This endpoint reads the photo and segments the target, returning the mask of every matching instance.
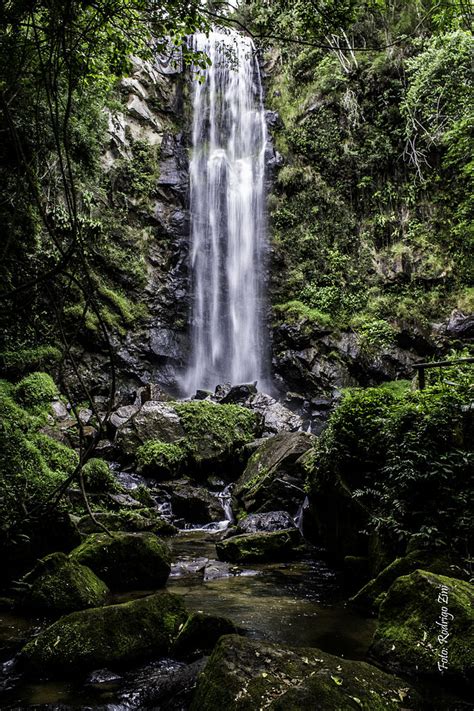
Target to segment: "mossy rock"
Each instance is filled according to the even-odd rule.
[[[35,408],[48,405],[58,394],[58,388],[49,374],[42,372],[34,372],[24,377],[16,386],[14,390],[15,396],[18,402],[27,407]]]
[[[107,599],[109,591],[104,582],[96,576],[91,569],[69,558],[63,553],[58,552],[49,555],[39,561],[33,570],[24,577],[22,582],[31,586],[22,601],[23,605],[33,609],[51,613],[60,612],[70,612],[103,605]]]
[[[350,661],[327,654],[318,649],[310,648],[293,649],[232,635],[221,638],[201,675],[191,707],[191,711],[214,711],[223,707],[228,711],[254,711],[261,708],[283,711],[300,711],[307,709],[318,711],[361,709],[368,711],[397,710],[403,708],[420,709],[418,696],[405,681],[384,672],[364,662]]]
[[[467,582],[421,570],[417,570],[409,575],[400,577],[391,586],[380,607],[379,623],[370,650],[371,655],[392,670],[432,677],[452,679],[459,683],[471,681],[474,664],[474,586]]]
[[[167,546],[152,533],[130,533],[118,532],[110,535],[103,533],[89,535],[83,543],[71,552],[71,559],[89,567],[114,590],[153,589],[161,587],[165,584],[170,572],[170,554]]]
[[[95,493],[104,493],[120,491],[120,487],[113,474],[108,463],[103,460],[96,458],[91,458],[84,466],[82,471],[86,490]]]
[[[20,664],[27,673],[34,676],[72,676],[81,671],[103,668],[120,668],[133,663],[167,654],[181,627],[188,617],[180,597],[163,592],[126,603],[76,612],[61,618],[28,643],[21,651]]]
[[[403,557],[397,558],[386,567],[374,578],[361,588],[350,600],[351,604],[360,609],[373,612],[377,611],[385,593],[397,578],[411,573],[418,569],[423,569],[440,575],[453,570],[453,562],[449,556],[435,553],[428,551],[412,551]]]
[[[251,457],[244,472],[236,483],[233,494],[236,506],[242,506],[245,511],[250,513],[269,512],[283,509],[295,515],[303,496],[302,492],[306,476],[301,458],[313,446],[314,436],[302,432],[288,433],[284,432],[269,438],[261,444]]]
[[[181,630],[175,642],[171,651],[172,655],[178,658],[185,658],[189,659],[197,654],[210,653],[222,635],[236,634],[237,630],[232,621],[223,617],[198,613],[193,613],[189,617],[184,626]]]
[[[187,474],[207,473],[214,471],[223,464],[233,465],[236,450],[255,439],[261,432],[261,418],[258,414],[238,405],[230,404],[219,404],[201,401],[167,403],[148,401],[122,426],[118,429],[116,443],[126,457],[138,457],[140,467],[145,471],[160,477],[167,476],[178,476],[184,468]]]
[[[237,563],[250,562],[270,562],[290,559],[298,554],[297,547],[302,543],[302,536],[297,528],[267,533],[245,534],[232,537],[216,543],[218,559]]]
[[[98,533],[103,531],[100,525],[104,526],[110,531],[133,532],[137,533],[144,532],[150,532],[162,536],[168,536],[176,534],[178,530],[175,526],[159,516],[154,509],[143,509],[138,512],[133,510],[125,512],[100,512],[93,514],[97,522],[96,524],[89,515],[84,516],[79,519],[77,523],[77,527],[82,534]]]

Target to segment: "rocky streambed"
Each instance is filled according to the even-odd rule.
[[[307,485],[316,438],[303,430],[302,420],[268,396],[261,396],[253,386],[242,386],[189,402],[146,399],[120,408],[112,415],[108,442],[103,442],[100,459],[90,460],[83,469],[95,520],[85,514],[77,488],[68,490],[68,511],[55,521],[50,547],[22,561],[7,558],[12,582],[0,603],[1,704],[4,709],[63,709],[213,711],[222,708],[251,711],[262,708],[301,711],[308,709],[466,709],[472,661],[470,650],[472,587],[458,576],[449,561],[413,547],[397,559],[364,554],[358,532],[362,523],[347,510],[348,490],[338,482],[323,482],[308,506]],[[436,679],[436,652],[430,631],[438,616],[437,596],[440,589],[447,589],[454,622],[449,675]],[[329,564],[318,540],[329,544],[340,521],[345,522],[343,558]],[[62,411],[48,424],[48,436],[67,437],[66,417]]]

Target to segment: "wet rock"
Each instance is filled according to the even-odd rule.
[[[51,410],[53,415],[55,419],[59,420],[63,420],[69,417],[69,413],[67,408],[61,400],[57,399],[51,403]]]
[[[63,553],[53,553],[39,561],[33,570],[23,578],[22,585],[28,586],[28,590],[22,599],[22,606],[48,613],[69,612],[103,605],[108,597],[109,591],[105,583],[96,576],[91,569],[69,558]]]
[[[72,613],[62,618],[42,632],[22,649],[20,660],[21,666],[28,674],[36,676],[53,675],[75,676],[79,671],[91,670],[106,667],[112,669],[152,657],[166,654],[177,636],[180,628],[188,617],[180,597],[165,593],[160,593],[126,603]]]
[[[198,613],[193,613],[189,617],[179,634],[172,648],[171,653],[179,659],[181,658],[188,659],[208,653],[212,651],[218,641],[223,635],[236,634],[237,630],[234,624],[228,619],[223,617]]]
[[[233,530],[238,534],[258,533],[259,531],[270,532],[294,528],[295,524],[293,519],[285,510],[258,514],[251,514],[240,520]]]
[[[222,506],[218,497],[213,495],[205,488],[193,486],[188,483],[175,486],[170,493],[172,509],[175,515],[179,518],[185,519],[187,523],[196,524],[204,524],[216,521],[221,521],[224,517],[224,512]]]
[[[172,565],[170,577],[182,577],[188,575],[192,575],[203,574],[206,567],[210,560],[206,558],[198,558],[193,560],[186,560],[178,561]]]
[[[470,583],[421,570],[417,570],[409,575],[399,577],[389,589],[380,607],[379,622],[370,651],[375,658],[391,669],[413,674],[439,678],[441,673],[444,679],[463,684],[473,681],[474,659],[474,586]],[[448,651],[443,657],[443,649]]]
[[[219,559],[236,563],[251,562],[270,562],[290,559],[297,554],[296,548],[302,543],[302,537],[297,528],[286,530],[268,533],[263,532],[233,536],[222,541],[216,543],[216,549]]]
[[[301,458],[313,445],[315,439],[312,435],[301,432],[295,433],[281,433],[266,440],[252,455],[243,474],[236,483],[233,493],[235,504],[234,509],[241,505],[245,511],[252,513],[270,512],[281,509],[282,506],[293,515],[295,515],[305,493],[303,488],[306,476]]]
[[[251,640],[233,635],[221,638],[201,675],[191,707],[191,711],[212,711],[222,707],[229,711],[240,711],[265,708],[281,711],[299,711],[305,709],[324,711],[331,709],[365,709],[369,711],[378,711],[383,708],[392,711],[402,708],[419,708],[420,701],[415,691],[403,680],[386,673],[367,663],[347,660],[327,654],[318,649],[306,648],[298,649],[284,648],[262,641]]]
[[[170,572],[170,554],[167,546],[152,533],[127,533],[119,532],[112,535],[102,533],[89,535],[84,542],[70,554],[72,559],[89,567],[114,590],[152,589],[160,587],[165,584]]]
[[[220,399],[220,402],[224,404],[227,403],[234,403],[239,404],[246,403],[249,399],[253,395],[257,394],[256,382],[249,384],[244,384],[231,387],[230,389],[224,397]]]
[[[142,508],[142,504],[128,494],[108,494],[108,498],[112,505],[120,509],[135,509]]]
[[[119,408],[113,412],[111,416],[109,421],[114,431],[123,426],[134,415],[138,412],[139,407],[135,405],[126,405]]]
[[[149,383],[137,391],[138,399],[141,405],[148,401],[163,402],[171,401],[172,400],[171,396],[166,393],[161,386],[155,383]]]
[[[454,338],[469,339],[474,338],[474,314],[465,314],[458,310],[454,310],[451,314],[449,321],[446,327],[446,331],[447,335]]]

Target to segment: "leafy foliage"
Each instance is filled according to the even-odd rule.
[[[349,391],[330,419],[329,426],[318,443],[312,462],[313,480],[330,482],[338,478],[366,508],[370,528],[401,542],[413,537],[421,543],[433,546],[454,545],[464,554],[468,548],[473,522],[469,502],[472,498],[474,454],[472,447],[472,415],[464,406],[471,401],[474,390],[473,369],[457,386],[437,383],[422,391],[409,392],[406,388],[383,387]]]

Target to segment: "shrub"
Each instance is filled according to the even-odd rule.
[[[322,434],[310,461],[310,487],[316,485],[332,488],[337,480],[364,505],[368,519],[368,530],[376,530],[396,541],[405,541],[414,536],[421,542],[434,546],[450,544],[465,552],[474,521],[469,503],[472,499],[472,470],[474,463],[474,451],[469,436],[469,413],[462,408],[470,399],[464,382],[457,387],[437,384],[420,391],[409,392],[406,382],[403,387],[383,387],[349,391],[330,419],[328,429]]]

